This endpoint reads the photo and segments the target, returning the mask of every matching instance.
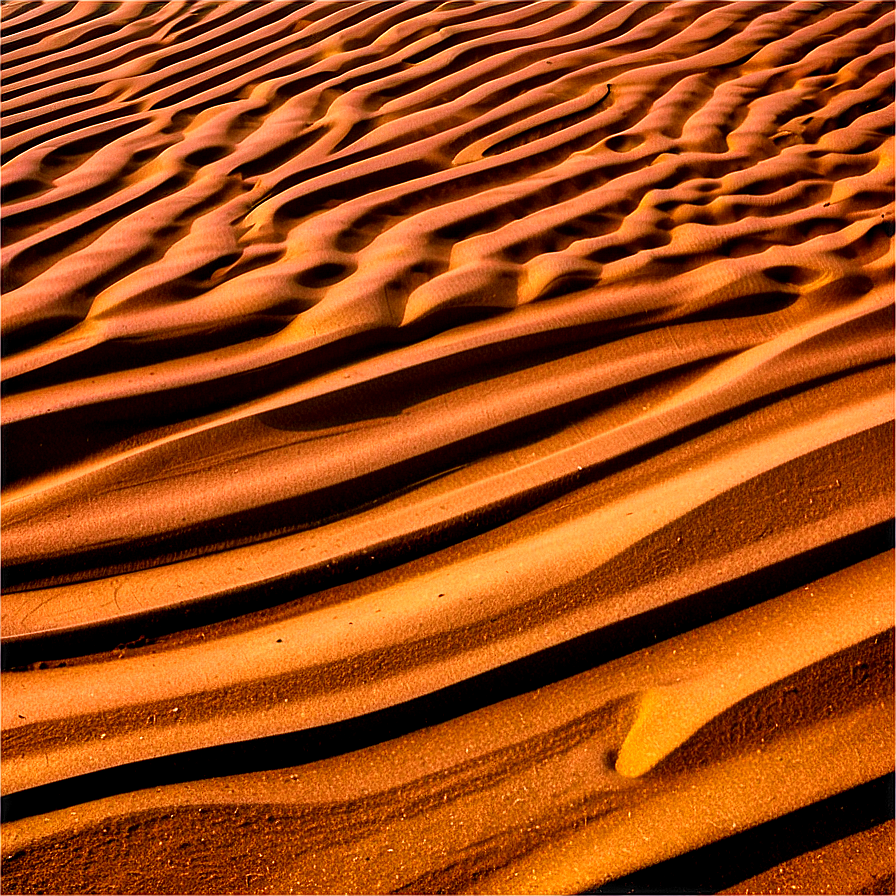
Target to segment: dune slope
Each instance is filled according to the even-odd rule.
[[[3,403],[3,891],[13,893],[546,893],[629,892],[892,892],[893,767],[893,460],[894,8],[887,2],[241,2],[25,2],[3,4]]]

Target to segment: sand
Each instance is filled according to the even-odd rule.
[[[141,2],[4,2],[3,6],[2,890],[20,893],[893,893],[894,4],[886,2]]]

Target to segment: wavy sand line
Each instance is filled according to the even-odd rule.
[[[4,813],[4,888],[104,892],[577,892],[652,870],[710,844],[743,857],[741,867],[705,867],[678,888],[719,890],[762,877],[783,841],[773,831],[814,811],[826,842],[794,841],[782,864],[881,824],[880,793],[892,764],[892,570],[893,12],[891,3],[375,3],[6,3],[3,8],[3,650]],[[846,829],[827,798],[864,805]],[[861,886],[880,887],[877,865]]]
[[[891,626],[892,598],[887,596],[889,560],[884,557],[818,582],[811,592],[803,588],[776,601],[772,616],[761,606],[610,664],[599,673],[589,672],[539,693],[522,695],[506,707],[520,719],[512,739],[499,746],[508,730],[483,724],[476,717],[494,715],[496,706],[449,724],[461,730],[444,741],[447,756],[420,748],[420,741],[433,738],[437,729],[412,735],[404,749],[411,755],[440,757],[425,777],[408,782],[416,767],[413,761],[396,762],[378,746],[356,761],[371,764],[368,781],[381,780],[381,792],[361,791],[358,778],[333,776],[313,765],[235,778],[240,801],[235,803],[233,787],[214,780],[201,783],[192,795],[182,784],[146,794],[139,803],[138,818],[169,812],[172,800],[194,806],[261,804],[269,814],[275,808],[280,824],[292,816],[306,827],[304,853],[329,848],[318,835],[316,818],[340,819],[344,812],[356,813],[360,826],[349,824],[341,834],[355,839],[378,836],[365,820],[375,805],[385,810],[401,792],[413,798],[407,809],[419,825],[448,798],[452,812],[466,801],[481,807],[484,799],[501,802],[555,773],[570,781],[564,799],[568,812],[535,819],[557,826],[610,816],[597,830],[599,837],[631,836],[643,823],[635,809],[643,805],[654,821],[668,811],[669,789],[704,787],[712,799],[727,775],[742,774],[766,748],[739,755],[738,740],[754,743],[781,717],[797,725],[802,743],[791,744],[798,754],[814,738],[836,736],[840,729],[818,723],[815,710],[796,696],[804,681],[798,676],[783,679],[790,684],[759,696],[759,712],[732,744],[716,735],[709,752],[718,756],[708,773],[685,764],[666,764],[667,787],[659,787],[647,777],[638,784],[605,771],[596,778],[603,798],[594,798],[596,753],[612,755],[615,746],[640,731],[629,694],[684,679],[697,689],[731,662],[738,670],[743,649],[756,650],[756,631],[786,630],[791,644],[822,637],[818,658],[830,651],[828,668],[822,663],[812,674],[838,675],[843,662],[853,668],[856,657],[842,654],[841,646],[862,643],[864,634]],[[866,703],[869,679],[861,678],[851,698],[853,708],[837,721],[839,726],[866,720],[865,773],[872,776],[887,765],[871,704]],[[89,829],[134,817],[134,803],[111,797],[90,807],[74,823]],[[593,850],[584,881],[633,864],[631,855],[619,862],[619,851]],[[821,793],[833,783],[814,774],[788,790],[790,800],[804,799],[809,788]],[[854,631],[831,635],[826,624],[832,600],[853,623]],[[777,666],[772,654],[789,648],[778,639],[767,639],[756,657],[758,669]],[[39,834],[52,842],[72,825],[71,814],[59,829],[59,812]],[[27,848],[33,842],[21,822],[11,827],[15,849]],[[767,775],[772,761],[780,769],[781,739],[770,756],[758,757],[759,770]],[[670,845],[661,837],[638,855],[659,858]],[[501,831],[508,821],[479,810],[483,825]],[[872,663],[872,676],[886,675],[886,650]],[[758,820],[770,811],[767,801],[747,801]],[[420,862],[403,860],[400,877],[412,876]],[[533,776],[530,754],[538,755],[541,772]],[[533,807],[524,805],[514,810],[523,820]],[[582,705],[604,707],[582,717]],[[439,860],[447,870],[453,862],[442,853]],[[842,765],[841,774],[856,774],[849,763]],[[504,840],[500,851],[514,850],[513,844]],[[397,811],[388,825],[403,823]],[[462,848],[463,839],[455,837],[452,849]],[[711,834],[705,824],[697,842]],[[327,876],[327,864],[322,865],[317,877]],[[558,766],[546,772],[545,764]]]

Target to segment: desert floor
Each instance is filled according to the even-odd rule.
[[[890,2],[557,2],[8,1],[1,4],[3,43],[2,889],[6,893],[893,893],[894,4]]]

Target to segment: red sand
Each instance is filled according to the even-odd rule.
[[[9,893],[268,893],[893,892],[893,3],[875,2],[159,2],[3,3],[3,805],[2,890]]]

